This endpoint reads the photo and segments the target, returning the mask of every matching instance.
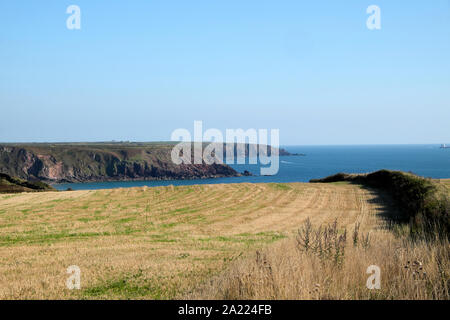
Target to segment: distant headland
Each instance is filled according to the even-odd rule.
[[[187,164],[175,165],[171,160],[170,154],[175,142],[114,142],[38,143],[6,143],[0,144],[0,172],[12,176],[31,181],[43,181],[49,183],[78,182],[113,181],[140,180],[169,180],[196,179],[226,177],[241,176],[238,172],[226,164]],[[234,144],[235,157],[248,156],[249,145],[245,144],[244,148],[237,148],[238,144]],[[292,155],[284,149],[279,149],[279,155],[286,156]],[[272,148],[268,145],[268,154],[272,153]],[[244,149],[244,154],[238,153]]]

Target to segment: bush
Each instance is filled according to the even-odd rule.
[[[380,170],[369,174],[352,175],[341,173],[322,179],[314,179],[309,182],[329,182],[348,181],[384,190],[390,194],[400,210],[400,222],[409,222],[411,227],[411,231],[413,235],[449,237],[450,233],[450,203],[448,195],[446,191],[439,188],[437,184],[430,179],[423,178],[410,173],[406,173],[399,171]]]

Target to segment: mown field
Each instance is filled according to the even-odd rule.
[[[447,188],[449,191],[450,189],[450,179],[441,179],[440,182],[444,184]]]
[[[449,243],[412,242],[401,235],[401,228],[393,228],[384,218],[394,210],[389,197],[357,185],[339,182],[327,184],[316,183],[266,184],[237,184],[189,186],[11,194],[0,195],[0,299],[137,299],[208,298],[324,299],[448,299],[449,271]],[[298,229],[303,230],[308,218],[313,228],[330,226],[337,220],[336,237],[346,231],[345,254],[336,258],[305,250],[300,243]],[[366,285],[366,268],[373,263],[383,269],[381,290],[367,290]],[[81,290],[70,290],[66,288],[67,268],[73,264],[81,268]],[[428,272],[418,276],[405,266],[420,261],[420,272]],[[355,226],[359,233],[356,245],[354,238]],[[450,181],[441,181],[450,188]]]
[[[180,297],[194,288],[200,287],[225,270],[236,261],[244,259],[258,250],[286,238],[290,238],[308,217],[316,224],[330,223],[336,218],[349,227],[358,221],[368,228],[375,228],[380,222],[375,216],[386,208],[377,195],[372,192],[353,185],[343,184],[295,184],[239,184],[117,189],[94,191],[77,191],[12,194],[0,195],[0,299],[99,298],[135,298],[162,299]],[[66,267],[77,264],[81,270],[81,290],[67,290],[65,283],[67,278]]]

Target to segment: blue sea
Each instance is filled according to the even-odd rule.
[[[245,182],[254,183],[279,182],[307,182],[311,179],[325,177],[339,172],[354,173],[362,173],[385,169],[398,170],[412,172],[421,176],[435,178],[450,178],[450,149],[441,149],[439,145],[361,145],[357,146],[281,146],[291,153],[306,154],[302,156],[281,156],[278,174],[271,176],[260,176],[260,165],[240,164],[230,165],[239,172],[246,170],[255,175],[249,176],[210,179],[155,181],[135,181],[80,183],[73,183],[57,184],[53,186],[61,191],[70,187],[75,190],[119,188],[147,186],[187,185],[202,184],[237,183]]]

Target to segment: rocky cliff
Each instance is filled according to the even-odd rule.
[[[101,143],[37,144],[6,144],[0,145],[0,172],[27,180],[37,180],[54,183],[65,182],[77,182],[119,180],[165,179],[184,179],[207,178],[236,176],[240,175],[235,170],[224,164],[205,165],[207,164],[189,165],[185,164],[175,165],[171,160],[170,154],[173,144],[141,143]]]

